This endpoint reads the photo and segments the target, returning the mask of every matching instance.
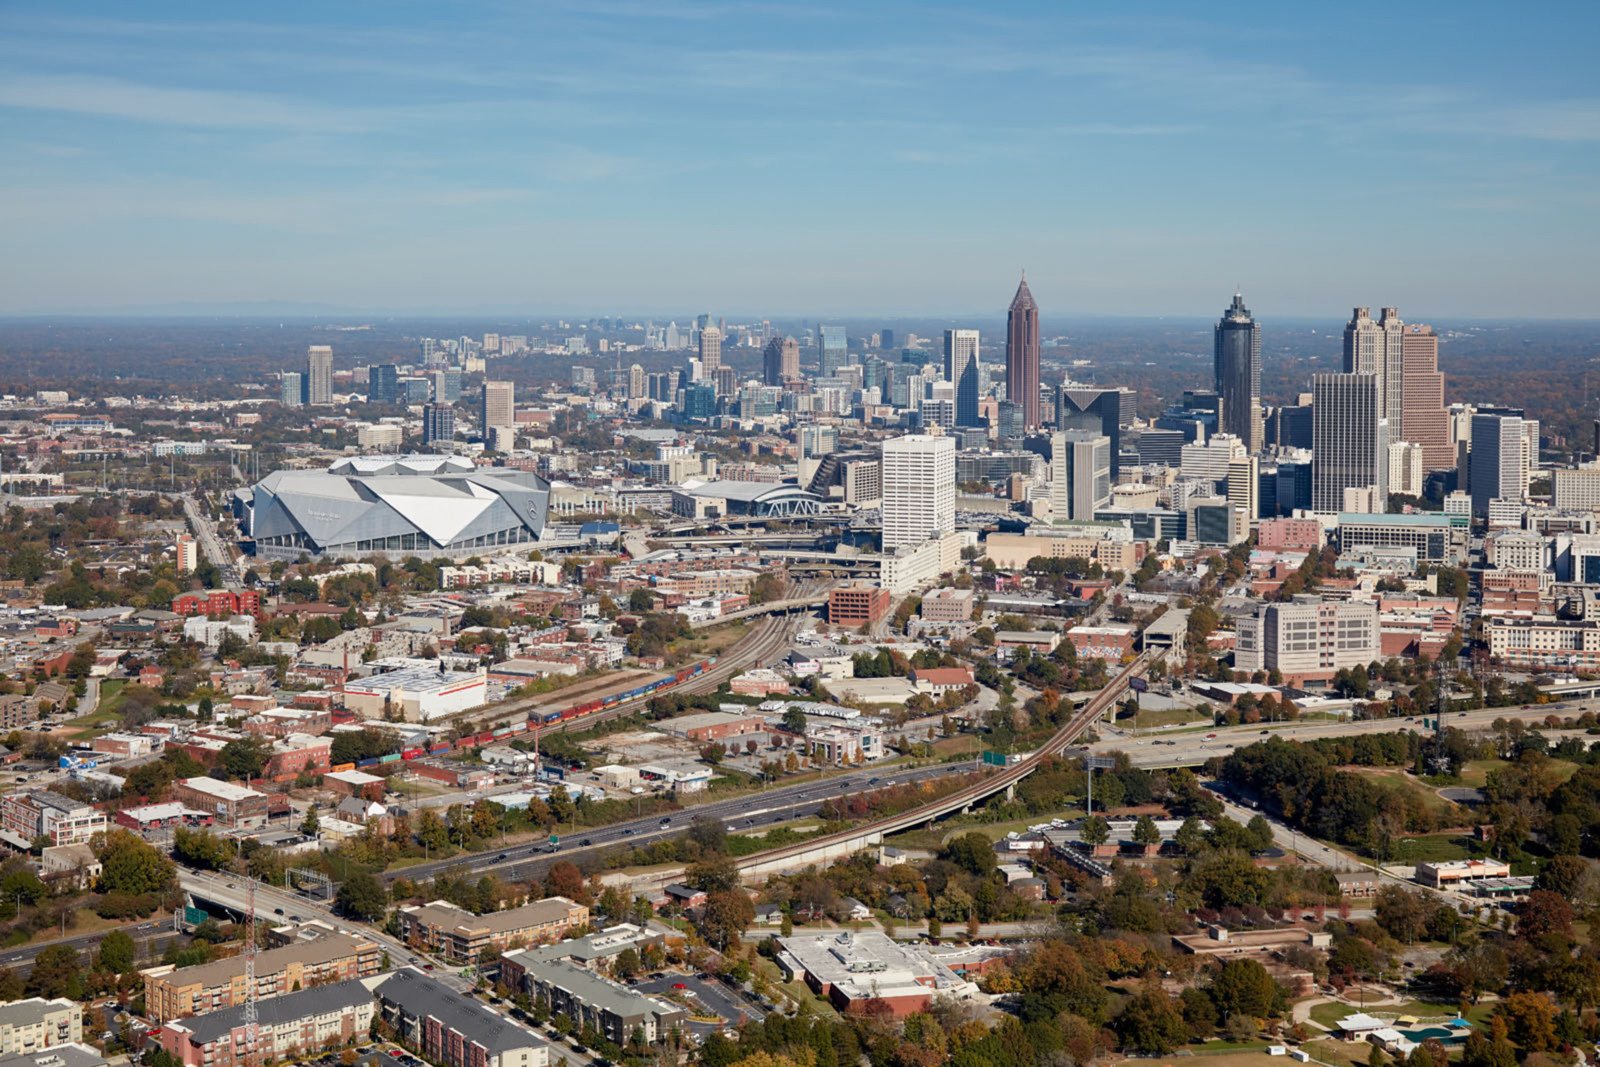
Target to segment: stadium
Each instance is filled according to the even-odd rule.
[[[258,558],[294,560],[301,557],[349,559],[381,554],[450,559],[538,541],[545,527],[549,502],[549,483],[531,472],[479,467],[455,455],[356,456],[339,460],[325,470],[279,470],[236,496],[236,509]]]

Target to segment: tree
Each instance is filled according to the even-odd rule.
[[[755,915],[754,905],[747,893],[737,888],[709,894],[700,919],[699,930],[709,943],[720,950],[725,950],[737,944],[744,930],[753,922]]]
[[[1254,1018],[1265,1018],[1275,1014],[1281,1009],[1283,994],[1277,983],[1261,963],[1248,959],[1232,959],[1224,962],[1212,977],[1209,992],[1220,1016],[1225,1019],[1234,1014],[1240,1014]]]
[[[1080,837],[1083,842],[1092,846],[1097,846],[1103,844],[1108,840],[1110,832],[1109,823],[1100,815],[1090,815],[1083,820],[1080,826]]]
[[[60,944],[47,947],[36,957],[25,987],[29,995],[50,998],[63,997],[74,1000],[83,999],[83,968],[78,952],[69,945]]]
[[[320,829],[320,822],[317,810],[314,804],[307,806],[304,818],[301,824],[300,831],[306,837],[317,837]]]
[[[260,777],[272,756],[271,744],[266,738],[252,735],[227,742],[218,753],[218,766],[232,779],[243,779]]]
[[[1380,890],[1375,901],[1375,918],[1379,926],[1391,936],[1409,945],[1424,936],[1432,909],[1431,904],[1419,894],[1403,887],[1394,885],[1385,885]]]
[[[1574,914],[1571,904],[1559,894],[1547,889],[1534,889],[1518,910],[1517,932],[1519,937],[1530,942],[1538,942],[1550,936],[1564,941],[1571,940]]]
[[[136,946],[132,938],[123,930],[114,930],[102,937],[97,950],[97,962],[100,968],[111,973],[120,975],[132,970],[137,960]]]
[[[946,844],[940,857],[979,877],[986,877],[995,871],[997,864],[994,847],[989,838],[981,833],[974,831],[956,837]]]
[[[685,870],[685,883],[708,894],[737,889],[740,879],[739,870],[735,861],[727,856],[719,854],[711,854],[689,867]]]
[[[169,888],[174,882],[176,870],[172,861],[143,840],[127,830],[116,830],[105,836],[99,857],[102,867],[99,888],[102,893],[118,893],[132,896],[159,893]]]
[[[358,871],[348,876],[340,886],[336,899],[337,908],[345,915],[371,922],[383,918],[387,910],[388,895],[384,887],[373,874],[363,871]]]
[[[1115,1021],[1115,1029],[1126,1051],[1155,1056],[1165,1055],[1187,1041],[1189,1028],[1176,1002],[1154,979],[1142,984],[1138,992],[1129,1001]]]
[[[623,980],[628,979],[639,973],[642,967],[642,962],[638,953],[634,948],[628,947],[618,954],[613,965],[613,971],[616,977]]]
[[[784,712],[781,722],[784,729],[790,733],[799,734],[804,734],[807,723],[806,714],[796,704],[791,704]]]
[[[1146,847],[1160,844],[1161,836],[1159,829],[1153,819],[1147,815],[1141,815],[1136,822],[1133,831],[1132,836],[1135,843]]]
[[[1555,1004],[1547,993],[1530,991],[1510,993],[1501,1004],[1498,1015],[1504,1015],[1508,1037],[1525,1052],[1544,1052],[1557,1046],[1557,1036],[1555,1030],[1556,1011]]]
[[[449,842],[449,831],[435,810],[430,808],[423,810],[418,820],[417,833],[418,841],[427,848],[436,851],[441,851],[447,847]]]

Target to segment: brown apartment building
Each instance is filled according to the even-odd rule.
[[[315,939],[258,952],[254,966],[258,1001],[313,986],[379,974],[383,955],[379,946],[367,939],[344,933],[329,933]],[[189,967],[158,966],[141,971],[144,983],[147,1016],[156,1023],[206,1013],[244,1003],[246,990],[244,957],[235,956]]]
[[[531,945],[560,939],[582,931],[590,922],[589,908],[563,897],[552,897],[508,910],[479,916],[445,901],[435,901],[425,905],[401,907],[396,912],[403,940],[455,961],[473,961],[486,949],[504,951],[511,947]]]

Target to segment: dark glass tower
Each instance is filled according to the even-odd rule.
[[[1040,426],[1040,342],[1038,308],[1026,283],[1024,274],[1009,309],[1007,323],[1006,363],[1007,373],[1007,397],[1021,406],[1021,417],[1026,432],[1032,432]]]
[[[1237,293],[1215,329],[1214,386],[1223,403],[1219,431],[1237,436],[1253,455],[1261,451],[1264,437],[1261,410],[1261,329],[1244,305],[1241,294]]]

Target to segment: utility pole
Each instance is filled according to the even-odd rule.
[[[245,966],[246,998],[244,1006],[244,1014],[246,1049],[244,1067],[258,1067],[259,1059],[257,1044],[259,1027],[255,965],[257,952],[256,937],[256,880],[251,876],[247,890],[246,915]]]

